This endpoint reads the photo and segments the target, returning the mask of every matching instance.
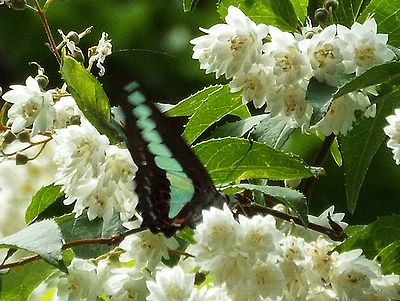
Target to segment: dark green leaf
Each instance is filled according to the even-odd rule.
[[[302,221],[305,226],[308,220],[307,216],[308,210],[305,196],[299,191],[284,187],[274,186],[266,186],[247,184],[239,184],[233,186],[233,188],[237,187],[242,188],[249,190],[253,190],[261,192],[264,194],[274,197],[285,205],[294,210],[297,215]]]
[[[194,114],[197,108],[201,106],[212,94],[217,92],[223,89],[225,87],[222,85],[215,85],[213,86],[209,86],[186,98],[181,101],[166,112],[166,115],[170,117],[186,116],[190,116]]]
[[[262,121],[256,126],[254,130],[251,134],[252,139],[256,140],[256,141],[264,143],[276,149],[280,149],[284,144],[287,140],[294,129],[288,124],[287,119],[283,116],[277,116],[271,117],[269,116]]]
[[[365,20],[368,16],[372,14],[376,20],[378,25],[378,32],[380,33],[389,34],[389,43],[396,47],[400,47],[400,31],[398,30],[400,26],[400,7],[398,1],[386,0],[371,0],[365,2],[370,2],[360,17],[361,20]]]
[[[39,260],[27,264],[10,269],[7,274],[0,275],[1,284],[0,295],[0,301],[16,301],[27,300],[32,291],[53,272],[54,272],[54,268],[43,261]]]
[[[253,116],[246,119],[228,123],[223,125],[219,127],[215,130],[212,133],[211,137],[215,138],[226,137],[228,136],[233,137],[242,137],[254,127],[258,124],[259,124],[261,120],[265,119],[268,115],[267,114],[263,114],[261,115]]]
[[[360,90],[360,89],[375,85],[386,83],[393,85],[397,85],[400,84],[400,75],[399,71],[400,67],[400,61],[394,61],[381,65],[373,67],[361,75],[347,82],[333,95],[333,99],[335,99],[347,94],[347,93]]]
[[[391,94],[382,96],[378,98],[377,113],[375,118],[365,118],[350,131],[345,137],[341,137],[339,141],[340,143],[343,157],[345,178],[347,206],[349,211],[353,213],[356,207],[359,193],[363,183],[366,173],[377,150],[385,138],[383,128],[387,123],[385,119],[393,110],[396,106],[400,105],[400,96],[395,97]]]
[[[297,24],[297,18],[292,3],[288,0],[282,0],[278,1],[274,0],[221,0],[218,7],[219,14],[224,18],[228,12],[228,7],[232,5],[242,10],[244,14],[258,24],[263,23],[269,25],[274,25],[282,30],[294,32]]]
[[[64,221],[59,220],[62,234],[63,237],[66,242],[77,240],[99,238],[108,238],[114,235],[124,232],[126,229],[123,228],[122,223],[120,219],[119,214],[115,213],[109,223],[105,223],[103,219],[97,218],[95,220],[89,221],[85,211],[82,215],[76,219],[69,219],[69,216],[66,216]],[[114,245],[106,245],[92,244],[90,245],[80,246],[73,248],[74,251],[77,257],[87,259],[95,257],[110,251],[116,246]]]
[[[238,138],[223,138],[209,140],[198,144],[193,147],[194,151],[205,166],[216,184],[237,182],[242,179],[249,179],[264,178],[277,180],[290,179],[298,179],[310,177],[314,175],[314,170],[308,166],[297,157],[274,149],[264,144]]]
[[[34,220],[37,216],[55,202],[59,198],[63,196],[63,194],[61,191],[61,186],[54,186],[54,183],[45,187],[43,187],[33,196],[32,201],[26,210],[25,215],[25,221],[27,224]]]
[[[183,0],[183,8],[184,12],[189,12],[194,10],[196,6],[199,1],[200,0]]]
[[[359,248],[364,250],[363,252],[367,258],[372,259],[376,256],[385,248],[390,245],[395,241],[400,241],[400,216],[385,216],[387,217],[382,217],[373,223],[367,226],[350,237],[343,243],[337,247],[337,250],[341,252],[348,251]]]
[[[250,113],[248,112],[247,108],[242,102],[240,93],[231,93],[228,86],[226,86],[221,89],[213,93],[198,107],[190,118],[185,128],[183,135],[188,144],[192,144],[206,129],[225,116],[229,114],[236,115],[242,118],[250,117]]]
[[[54,221],[48,220],[44,220],[30,225],[18,232],[0,240],[0,248],[11,248],[22,249],[33,252],[37,254],[50,264],[62,270],[66,269],[62,260],[61,250],[62,246],[62,239],[60,230],[58,226]]]
[[[396,241],[384,248],[377,256],[381,264],[383,274],[389,274],[391,273],[400,274],[400,241]]]
[[[114,120],[111,120],[111,114],[109,101],[104,91],[102,86],[97,79],[82,66],[82,65],[72,58],[68,56],[64,56],[61,68],[61,73],[68,87],[69,91],[74,98],[79,108],[90,122],[98,129],[100,133],[105,134],[114,143],[118,142],[123,140],[124,136],[122,129]]]
[[[334,15],[335,23],[341,24],[350,27],[360,15],[364,6],[363,3],[371,1],[369,0],[340,0],[339,3],[338,9],[335,11]]]

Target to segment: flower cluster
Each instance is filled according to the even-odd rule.
[[[75,258],[69,268],[69,274],[57,272],[42,284],[61,300],[94,300],[96,296],[105,295],[112,300],[146,300],[150,301],[189,300],[224,300],[229,301],[286,300],[381,300],[396,299],[400,297],[400,280],[398,275],[382,275],[379,264],[362,256],[362,249],[339,253],[333,250],[336,245],[332,242],[321,237],[312,240],[286,233],[282,229],[285,225],[276,226],[276,220],[271,216],[255,216],[251,218],[240,215],[236,221],[226,205],[223,210],[213,208],[203,211],[203,221],[195,230],[194,238],[196,242],[185,249],[193,258],[181,258],[175,267],[171,268],[164,265],[160,259],[169,259],[168,250],[175,250],[179,245],[174,238],[167,239],[161,234],[153,234],[148,231],[128,236],[107,259],[102,259],[96,263]],[[208,276],[199,283],[195,282],[195,271]],[[47,291],[40,286],[33,295],[38,298]],[[320,220],[334,209],[330,208],[319,217],[314,217],[314,221]],[[339,214],[334,217],[339,223],[343,216]],[[115,259],[119,253],[119,260]]]
[[[256,25],[238,8],[229,6],[225,24],[217,24],[208,29],[201,29],[206,35],[193,39],[193,58],[200,60],[200,69],[205,69],[207,73],[215,72],[217,78],[222,75],[231,80],[229,84],[232,93],[243,90],[242,99],[244,103],[253,102],[257,109],[267,104],[266,111],[271,113],[271,116],[281,115],[291,123],[293,127],[300,127],[306,131],[310,126],[310,120],[314,110],[306,94],[311,77],[332,87],[338,87],[340,79],[349,74],[359,75],[375,65],[381,64],[394,58],[394,54],[386,45],[388,37],[384,34],[377,34],[377,26],[374,19],[367,20],[364,24],[354,23],[350,29],[340,25],[331,25],[325,28],[309,28],[304,30],[303,34],[294,34],[282,31],[276,27],[263,24]],[[352,128],[356,111],[366,112],[371,105],[365,90],[350,93],[327,103],[325,107],[325,116],[311,127],[326,134],[345,134]],[[368,111],[369,116],[374,114]]]
[[[394,115],[391,115],[387,117],[387,122],[388,120],[389,125],[384,128],[384,131],[389,138],[390,138],[387,143],[387,146],[392,149],[393,157],[397,165],[399,165],[400,163],[400,109],[396,109]]]

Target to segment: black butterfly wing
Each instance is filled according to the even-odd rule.
[[[201,217],[201,211],[211,205],[221,206],[225,199],[216,189],[205,168],[179,134],[179,130],[158,110],[154,104],[144,98],[137,90],[128,96],[128,102],[121,103],[126,119],[126,131],[128,148],[138,168],[136,176],[136,192],[139,197],[138,211],[142,214],[143,221],[142,226],[148,228],[153,232],[163,232],[166,236],[170,236],[185,225],[193,226]]]

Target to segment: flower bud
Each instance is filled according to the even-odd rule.
[[[35,79],[38,83],[39,87],[43,90],[46,88],[49,82],[49,80],[47,76],[43,74],[38,74],[35,78]]]
[[[325,23],[327,19],[329,12],[325,9],[327,8],[318,8],[315,12],[314,16],[317,22],[321,24],[321,23]]]
[[[16,156],[16,165],[24,165],[29,161],[29,157],[26,156],[26,155],[19,153],[17,153]]]
[[[3,139],[3,143],[5,144],[9,144],[15,141],[16,137],[14,133],[10,130],[7,130],[4,134]]]
[[[12,9],[17,10],[24,10],[26,7],[26,0],[10,0],[11,5]]]
[[[80,38],[78,33],[74,31],[70,31],[67,35],[68,36],[66,36],[68,40],[72,41],[76,45],[80,42]]]
[[[79,62],[83,63],[85,60],[83,53],[80,48],[76,47],[74,52],[72,53],[72,57],[75,59]]]
[[[337,9],[339,5],[339,1],[335,0],[326,0],[324,3],[324,8],[328,11],[332,11],[332,12],[336,10]]]
[[[26,143],[31,141],[30,133],[27,131],[22,131],[17,135],[18,141],[19,141],[23,143]]]

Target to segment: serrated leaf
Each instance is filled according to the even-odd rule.
[[[45,261],[59,269],[64,270],[66,269],[62,260],[61,250],[62,248],[62,239],[60,230],[58,226],[54,221],[49,220],[45,220],[40,222],[31,224],[24,229],[16,233],[2,239],[0,239],[0,248],[11,248],[22,249],[33,252],[42,257]]]
[[[307,224],[308,220],[307,216],[308,210],[305,196],[299,191],[284,187],[274,186],[266,186],[247,184],[240,184],[232,186],[233,188],[237,187],[238,188],[244,188],[244,189],[262,192],[264,194],[274,197],[285,205],[294,210],[294,211],[301,220],[305,226]]]
[[[382,272],[384,274],[389,274],[391,273],[400,274],[400,241],[396,241],[384,248],[377,256],[377,257],[381,264]]]
[[[378,149],[385,138],[385,134],[383,128],[387,123],[385,118],[393,111],[395,107],[400,105],[400,97],[391,97],[395,95],[390,94],[382,96],[378,99],[377,113],[375,118],[365,118],[358,124],[344,137],[340,137],[339,143],[341,147],[345,177],[346,193],[347,204],[348,210],[352,213],[354,212],[357,204],[358,198],[365,176],[373,158]]]
[[[288,0],[282,0],[278,1],[274,0],[221,0],[218,6],[218,13],[224,18],[227,14],[229,5],[234,6],[242,10],[244,14],[257,24],[263,23],[269,25],[273,25],[280,28],[282,30],[294,32],[297,24],[297,18],[292,3]]]
[[[280,149],[282,147],[289,137],[289,136],[294,130],[288,122],[286,117],[282,116],[275,116],[273,117],[269,116],[262,121],[256,126],[254,130],[251,134],[252,139],[256,140],[256,141],[264,143],[276,149]]]
[[[106,135],[113,143],[119,142],[124,140],[124,134],[120,126],[115,121],[111,119],[111,111],[109,101],[104,91],[102,86],[96,78],[90,73],[78,62],[72,58],[64,55],[60,71],[69,91],[74,98],[79,108],[90,122],[90,123],[94,125],[99,132]]]
[[[393,85],[398,85],[400,82],[400,76],[399,72],[400,66],[400,61],[394,61],[388,63],[373,67],[361,75],[344,83],[337,92],[333,94],[333,99],[335,99],[354,91],[357,91],[363,88],[369,87],[375,85],[386,83]]]
[[[240,93],[231,93],[229,87],[225,86],[223,88],[213,93],[195,110],[194,114],[190,117],[189,121],[186,125],[183,135],[188,144],[192,144],[205,130],[228,114],[232,114],[242,118],[250,117],[250,114],[246,107],[242,102]]]
[[[371,1],[365,1],[370,3],[369,4],[362,13],[359,19],[364,21],[369,15],[373,14],[377,22],[378,28],[378,33],[384,33],[389,35],[389,43],[396,47],[400,47],[400,33],[398,29],[400,26],[400,7],[398,1],[386,0],[373,0]]]
[[[364,7],[363,3],[370,1],[368,0],[341,0],[337,9],[334,13],[334,17],[335,23],[342,24],[347,26],[350,27],[360,15]]]
[[[1,283],[0,296],[0,301],[16,301],[27,300],[32,291],[44,280],[54,271],[54,267],[51,266],[41,260],[39,260],[21,266],[15,267],[11,269],[5,274],[0,276]]]
[[[384,217],[381,217],[376,221],[368,225],[363,229],[357,232],[336,248],[340,252],[349,251],[355,249],[363,249],[363,252],[367,258],[372,259],[376,256],[385,248],[391,244],[395,241],[400,241],[400,216],[388,216]]]
[[[26,210],[25,215],[25,221],[27,224],[34,220],[37,216],[55,202],[59,198],[63,196],[63,194],[61,191],[61,186],[54,186],[54,183],[45,187],[42,187],[33,197],[31,202]]]
[[[85,210],[84,213],[78,218],[70,220],[68,215],[63,221],[59,220],[58,219],[63,238],[67,242],[77,240],[99,238],[108,238],[112,236],[123,232],[126,230],[123,226],[118,213],[115,213],[110,221],[106,223],[103,219],[97,219],[90,221],[88,219]],[[77,257],[85,259],[93,258],[110,251],[116,246],[114,245],[104,245],[95,244],[91,245],[79,246],[73,249]]]
[[[215,184],[238,182],[242,179],[255,179],[264,178],[277,180],[290,179],[299,179],[313,176],[313,169],[308,166],[297,157],[274,149],[264,144],[238,138],[224,138],[209,140],[198,144],[193,147],[193,150],[207,169]]]
[[[214,85],[205,88],[186,98],[181,101],[170,109],[166,111],[166,115],[170,117],[186,116],[190,116],[194,114],[195,110],[202,105],[202,103],[206,101],[212,94],[218,92],[225,87],[222,85]]]
[[[212,133],[211,137],[213,138],[228,137],[226,136],[235,137],[242,137],[253,128],[268,116],[268,114],[262,114],[260,115],[254,116],[247,118],[243,120],[239,120],[234,122],[230,122],[219,127],[215,130]]]

